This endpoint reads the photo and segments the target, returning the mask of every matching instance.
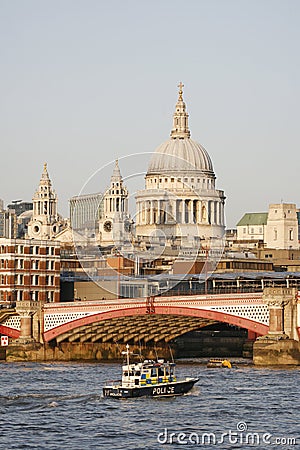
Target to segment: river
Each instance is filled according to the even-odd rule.
[[[194,364],[180,363],[177,368],[177,375],[200,375],[200,381],[188,395],[174,398],[121,400],[103,398],[101,394],[105,380],[119,378],[120,364],[91,363],[0,363],[0,428],[0,450],[18,449],[80,450],[99,449],[127,450],[146,449],[150,450],[183,448],[188,449],[202,448],[211,449],[269,448],[290,449],[300,448],[299,411],[299,383],[300,368],[258,368],[247,365],[240,365],[232,369],[209,369],[203,364],[194,360]]]

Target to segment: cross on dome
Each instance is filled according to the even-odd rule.
[[[179,101],[182,101],[183,99],[182,97],[184,84],[181,82],[180,82],[178,86],[179,90]]]

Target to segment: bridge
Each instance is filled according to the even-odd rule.
[[[101,358],[106,358],[105,351],[114,351],[116,343],[128,343],[136,347],[155,348],[156,345],[162,349],[176,338],[190,331],[197,330],[220,322],[248,330],[248,338],[254,341],[254,364],[300,364],[300,294],[297,288],[286,288],[281,286],[264,288],[263,292],[244,293],[189,295],[124,299],[89,301],[80,301],[64,303],[43,303],[32,301],[24,301],[16,302],[16,308],[4,310],[0,310],[0,334],[8,335],[12,346],[20,344],[39,344],[43,351],[50,352],[49,359],[55,359],[55,355],[52,351],[66,353],[88,348],[90,352],[88,359],[93,359],[100,348]],[[44,359],[46,353],[30,357]]]
[[[17,302],[16,310],[3,313],[0,328],[0,334],[6,334],[12,338],[33,338],[39,342],[49,342],[54,340],[58,342],[150,342],[169,341],[189,331],[196,330],[218,322],[222,322],[246,329],[254,337],[267,334],[269,330],[270,318],[270,307],[262,293],[241,293],[221,295],[191,295],[172,297],[154,297],[130,299],[87,301],[81,301],[66,303],[48,303],[40,305],[36,302]],[[286,331],[292,332],[291,323],[285,325]]]

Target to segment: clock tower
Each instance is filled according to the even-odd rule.
[[[132,219],[130,218],[128,204],[128,191],[126,187],[123,183],[123,180],[120,171],[118,160],[116,160],[110,182],[110,186],[105,193],[103,197],[103,213],[99,222],[99,240],[101,246],[119,246],[126,243],[131,242],[132,230]]]

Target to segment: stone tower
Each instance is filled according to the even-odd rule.
[[[47,165],[45,162],[39,186],[33,197],[33,215],[28,225],[27,236],[30,239],[52,239],[60,230],[60,220],[57,211],[57,196],[52,187],[52,184],[47,169]]]
[[[272,204],[269,206],[269,210],[266,231],[266,247],[274,249],[299,249],[298,234],[298,224],[296,204],[282,203],[280,204]]]
[[[130,218],[128,207],[128,191],[126,187],[123,183],[123,180],[120,171],[118,160],[116,160],[110,182],[110,186],[107,190],[103,197],[103,213],[99,223],[99,237],[100,245],[105,246],[115,245],[119,246],[131,240],[131,233],[132,221]]]

